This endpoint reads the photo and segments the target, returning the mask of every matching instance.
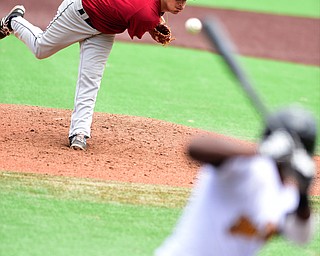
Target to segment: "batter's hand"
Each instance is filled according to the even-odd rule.
[[[273,131],[271,135],[270,135],[261,142],[258,147],[258,153],[269,157],[273,159],[277,162],[283,162],[288,161],[289,163],[292,154],[295,148],[296,147],[295,142],[290,134],[284,130],[278,129],[280,130]]]
[[[291,167],[294,172],[294,175],[299,187],[300,192],[303,193],[307,193],[310,186],[315,175],[316,171],[316,165],[312,157],[307,153],[305,149],[301,148],[296,148],[298,149],[295,149],[291,157],[290,163]]]

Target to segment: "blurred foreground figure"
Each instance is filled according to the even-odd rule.
[[[155,256],[228,256],[239,255],[243,256],[256,255],[269,238],[275,235],[282,235],[286,238],[298,244],[307,243],[312,238],[314,225],[308,198],[308,191],[316,170],[312,156],[314,152],[317,132],[315,118],[307,111],[295,105],[281,110],[271,115],[267,122],[261,141],[257,147],[245,147],[237,143],[220,138],[212,137],[201,137],[192,141],[188,149],[189,154],[193,159],[205,163],[200,170],[197,181],[187,205],[173,232],[155,252]]]

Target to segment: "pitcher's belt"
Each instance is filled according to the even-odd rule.
[[[89,17],[83,8],[77,11],[79,12],[79,13],[85,22],[90,26],[95,29]]]

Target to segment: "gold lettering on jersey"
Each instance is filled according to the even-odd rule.
[[[245,236],[251,238],[256,238],[266,240],[268,239],[277,233],[277,229],[275,225],[271,223],[267,223],[264,228],[260,230],[252,223],[248,217],[242,216],[230,227],[229,232],[234,235],[238,235]]]
[[[230,231],[230,233],[236,235],[242,235],[250,237],[254,237],[258,235],[258,230],[251,222],[247,217],[242,216],[231,226]]]

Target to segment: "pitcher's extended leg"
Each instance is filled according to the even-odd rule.
[[[71,118],[71,122],[69,134],[69,138],[70,138],[77,134],[82,134],[87,138],[91,136],[91,129],[92,119],[98,91],[99,90],[106,63],[108,57],[112,48],[115,35],[100,34],[80,42],[80,59],[77,84],[74,103],[74,109]]]
[[[100,32],[89,26],[82,18],[78,10],[81,0],[65,0],[59,7],[56,15],[44,32],[39,27],[35,26],[22,17],[16,17],[11,20],[11,25],[15,36],[25,43],[34,55],[39,59],[47,58],[62,49],[72,44],[83,40],[87,38],[100,33]]]

